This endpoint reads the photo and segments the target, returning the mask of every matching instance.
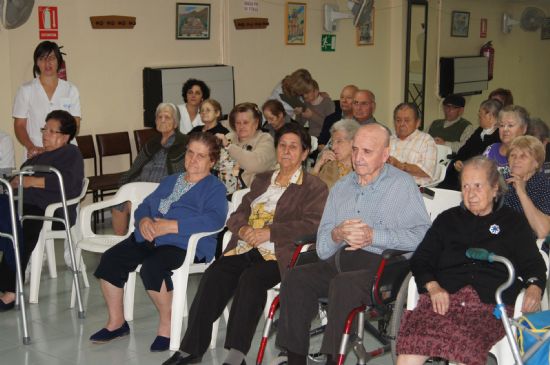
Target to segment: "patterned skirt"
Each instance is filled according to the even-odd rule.
[[[423,355],[442,358],[470,365],[485,365],[490,348],[506,334],[501,321],[496,319],[492,313],[495,305],[481,303],[476,291],[470,286],[466,286],[450,296],[450,303],[448,312],[444,315],[440,315],[434,312],[430,298],[428,294],[421,294],[416,308],[412,311],[406,311],[403,316],[397,341],[397,353]],[[507,311],[511,314],[512,307],[507,307]]]

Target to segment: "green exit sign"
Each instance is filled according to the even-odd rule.
[[[335,47],[336,35],[332,34],[324,34],[322,35],[321,44],[321,50],[324,52],[333,52],[335,51]]]

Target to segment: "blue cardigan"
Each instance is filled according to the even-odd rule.
[[[225,186],[214,175],[209,175],[202,179],[178,200],[172,204],[169,211],[164,215],[158,211],[161,199],[169,197],[180,174],[174,174],[164,178],[156,189],[139,205],[134,214],[135,222],[134,236],[137,242],[146,242],[139,229],[139,223],[144,217],[178,220],[178,234],[168,234],[155,238],[156,246],[170,245],[186,249],[191,235],[195,233],[214,231],[220,228],[225,224],[228,208]],[[215,234],[201,239],[197,245],[196,256],[199,260],[204,258],[207,262],[211,260],[215,253],[217,240]]]

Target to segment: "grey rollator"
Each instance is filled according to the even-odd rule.
[[[23,188],[18,189],[18,213],[21,223],[28,219],[34,220],[51,221],[63,224],[68,243],[71,262],[71,269],[73,277],[73,284],[76,290],[76,295],[78,306],[78,318],[85,318],[85,316],[80,289],[79,276],[79,267],[76,262],[74,247],[74,245],[70,231],[70,225],[63,178],[59,170],[51,166],[36,165],[32,166],[27,166],[18,171],[14,171],[14,175],[19,175],[19,186],[23,186],[23,176],[31,176],[37,173],[54,173],[57,177],[59,182],[61,199],[63,214],[63,218],[55,217],[49,217],[30,215],[23,215]]]
[[[16,268],[16,307],[20,308],[22,322],[23,324],[23,344],[28,345],[31,341],[28,328],[27,316],[24,297],[24,290],[22,276],[22,271],[19,250],[19,240],[17,226],[15,218],[16,217],[15,210],[13,190],[10,184],[7,180],[0,178],[0,183],[6,186],[7,192],[8,192],[11,224],[12,228],[12,235],[4,232],[0,232],[0,236],[11,240],[13,244]]]

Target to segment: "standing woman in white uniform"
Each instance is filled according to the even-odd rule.
[[[181,117],[180,122],[180,130],[183,134],[187,134],[195,127],[204,125],[200,117],[199,108],[202,102],[210,97],[210,90],[204,81],[195,79],[189,79],[183,84],[182,91],[182,96],[185,103],[178,105]]]
[[[45,126],[47,114],[54,110],[64,110],[70,113],[76,119],[78,132],[81,114],[78,89],[72,83],[58,78],[58,71],[63,62],[63,58],[58,45],[54,42],[48,41],[43,41],[36,48],[34,52],[34,64],[33,71],[34,79],[25,83],[19,88],[14,102],[13,113],[15,134],[19,142],[24,146],[26,151],[25,160],[43,152],[41,128]]]

